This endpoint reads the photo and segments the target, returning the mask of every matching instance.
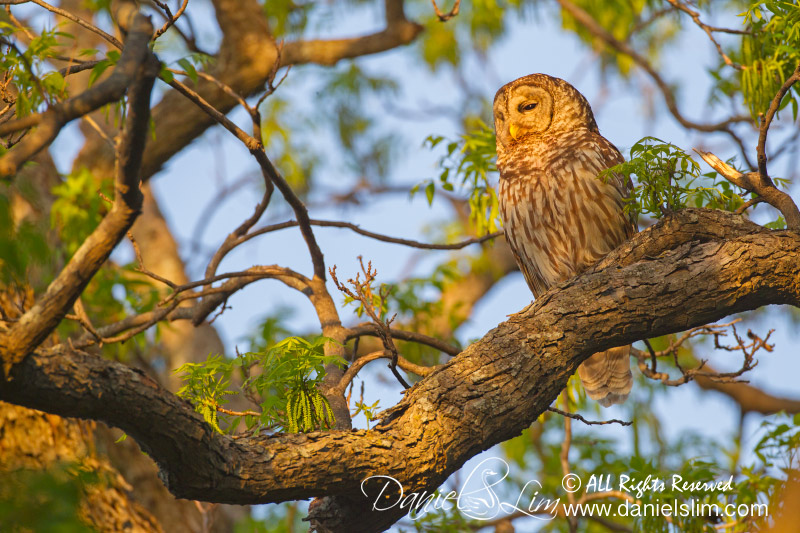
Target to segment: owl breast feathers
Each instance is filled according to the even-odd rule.
[[[500,211],[506,237],[518,264],[534,296],[538,297],[552,286],[582,272],[635,233],[635,220],[624,212],[623,199],[629,195],[629,179],[614,174],[606,181],[597,178],[602,171],[624,161],[618,150],[599,133],[590,107],[584,96],[564,80],[541,74],[532,74],[505,85],[498,91],[494,101],[494,115],[500,176],[499,193]],[[624,401],[632,387],[628,346],[595,354],[579,367],[578,373],[589,396],[605,406]]]

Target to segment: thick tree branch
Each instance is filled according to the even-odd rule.
[[[77,351],[32,354],[0,381],[0,399],[64,415],[102,420],[126,430],[158,463],[169,489],[180,497],[232,503],[260,503],[329,495],[335,499],[322,501],[315,509],[339,509],[338,514],[324,518],[331,527],[349,531],[378,531],[400,518],[403,510],[369,513],[372,502],[360,495],[361,481],[375,474],[394,475],[408,490],[432,490],[476,453],[520,433],[554,401],[580,362],[595,352],[649,337],[672,333],[720,319],[725,316],[769,304],[800,305],[800,280],[797,275],[800,235],[790,231],[769,232],[734,215],[716,211],[686,209],[645,230],[613,252],[605,261],[611,268],[596,267],[548,292],[537,303],[514,315],[408,391],[402,402],[382,414],[382,423],[371,431],[338,431],[232,440],[214,432],[191,407],[136,371],[114,362]]]
[[[160,64],[147,46],[152,27],[148,18],[140,15],[136,20],[126,51],[134,49],[129,56],[130,65],[120,65],[125,69],[135,69],[135,80],[129,91],[128,115],[117,153],[115,197],[112,209],[83,243],[46,291],[9,331],[0,338],[0,351],[6,373],[49,335],[69,310],[93,276],[106,260],[130,227],[141,210],[142,196],[139,187],[139,174],[141,159],[147,137],[150,113],[150,95]]]

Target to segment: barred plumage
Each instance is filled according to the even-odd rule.
[[[601,171],[624,161],[618,150],[599,133],[589,104],[580,92],[563,80],[542,74],[532,74],[503,86],[495,96],[494,109],[498,156],[497,165],[500,172],[499,201],[506,237],[530,289],[537,298],[553,285],[574,276],[593,264],[636,232],[635,221],[623,211],[623,198],[628,196],[629,180],[616,174],[606,183],[596,177]],[[595,354],[579,367],[578,373],[589,396],[606,406],[624,401],[632,386],[628,346]]]

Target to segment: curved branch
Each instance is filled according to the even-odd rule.
[[[279,435],[235,440],[217,433],[188,405],[139,372],[118,363],[78,351],[66,350],[51,354],[33,353],[12,369],[10,378],[0,377],[0,399],[61,415],[96,419],[124,429],[159,464],[165,484],[179,497],[229,503],[262,503],[329,495],[311,510],[312,525],[335,521],[340,531],[380,531],[405,514],[399,506],[383,512],[370,512],[378,488],[368,483],[363,486],[372,499],[362,496],[362,480],[377,474],[393,476],[409,491],[432,490],[479,451],[517,435],[551,405],[579,364],[593,353],[646,338],[677,332],[768,304],[800,305],[800,279],[797,275],[800,235],[791,231],[767,231],[732,214],[717,211],[688,209],[673,214],[621,246],[603,261],[613,268],[596,267],[550,290],[533,305],[514,315],[406,392],[402,402],[381,414],[381,423],[371,431],[339,431]],[[336,516],[318,514],[338,508]]]
[[[762,186],[774,186],[768,174],[767,169],[766,141],[769,128],[773,119],[779,108],[783,98],[793,85],[800,80],[800,64],[799,62],[793,73],[782,85],[771,102],[767,112],[762,118],[759,130],[759,136],[757,148],[758,172],[760,176]]]
[[[361,235],[383,242],[398,244],[418,249],[435,250],[460,250],[472,244],[479,244],[503,236],[503,231],[491,233],[478,237],[468,239],[455,243],[447,244],[425,243],[409,239],[393,237],[365,230],[356,224],[350,222],[309,219],[310,225],[321,227],[332,227],[349,229]],[[270,225],[242,236],[237,245],[254,237],[299,225],[297,221],[292,220]]]
[[[765,201],[780,211],[784,217],[788,228],[795,230],[800,230],[800,211],[790,195],[776,187],[769,176],[756,172],[741,173],[711,153],[694,149],[705,162],[730,182],[748,191],[756,193],[759,197],[763,197]]]
[[[343,59],[358,57],[382,52],[411,43],[424,28],[420,25],[408,20],[404,14],[403,0],[385,0],[385,8],[386,28],[379,32],[361,37],[329,40],[311,40],[286,43],[280,55],[280,66],[285,66],[310,63],[331,66]]]
[[[393,356],[388,350],[381,350],[361,356],[353,362],[344,374],[337,385],[334,390],[340,394],[344,394],[349,384],[363,368],[366,364],[379,359],[387,359],[392,360]],[[436,370],[439,366],[429,367],[415,364],[400,356],[397,357],[397,366],[406,371],[424,377],[429,375]]]
[[[390,333],[393,338],[425,345],[429,346],[449,355],[454,356],[460,354],[460,349],[441,340],[421,333],[390,328]],[[346,339],[348,341],[363,336],[379,337],[373,325],[362,325],[353,327],[348,329]]]
[[[663,95],[668,110],[681,125],[687,128],[705,132],[723,131],[729,133],[727,129],[731,124],[748,121],[749,117],[742,115],[733,117],[717,123],[705,124],[692,121],[684,117],[680,111],[674,93],[667,83],[655,69],[650,64],[645,57],[638,53],[628,44],[617,39],[594,19],[591,15],[570,0],[557,0],[560,6],[590,32],[618,52],[628,56],[651,77]]]
[[[118,63],[108,78],[78,95],[54,106],[44,112],[19,119],[0,126],[0,136],[16,131],[38,125],[37,129],[11,150],[0,158],[0,177],[9,177],[15,174],[20,166],[53,141],[63,127],[72,120],[85,115],[107,104],[120,99],[131,85],[141,65],[150,53],[147,47],[150,37],[147,29],[153,30],[149,20],[141,16],[131,30]]]

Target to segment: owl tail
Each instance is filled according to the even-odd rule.
[[[609,349],[604,352],[595,353],[578,367],[578,374],[589,397],[606,407],[624,402],[632,389],[633,380],[630,368],[630,346]]]

